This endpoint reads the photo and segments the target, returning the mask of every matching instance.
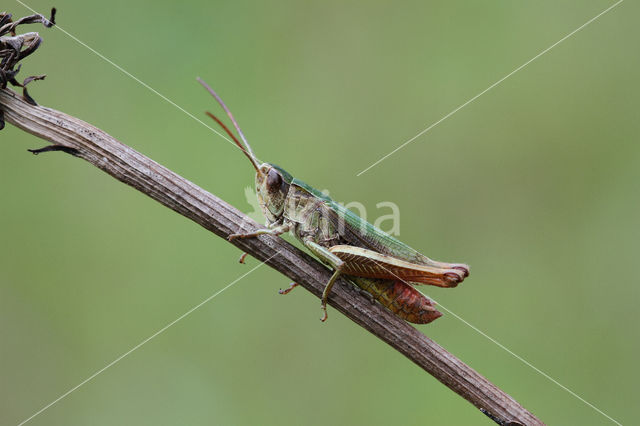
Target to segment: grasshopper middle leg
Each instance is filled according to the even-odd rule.
[[[292,291],[295,287],[299,286],[299,284],[295,282],[292,282],[289,286],[289,287],[283,290],[284,289],[280,289],[278,292],[279,294],[284,295],[285,295]]]

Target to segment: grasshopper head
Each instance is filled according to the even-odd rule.
[[[259,168],[256,174],[256,186],[257,198],[265,216],[269,223],[273,223],[278,221],[283,217],[286,199],[292,179],[292,176],[284,170],[277,166],[269,163],[264,163]]]

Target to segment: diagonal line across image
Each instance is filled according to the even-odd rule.
[[[204,305],[253,272],[274,257],[280,253],[278,252],[259,264],[224,287],[202,301],[151,335],[98,370],[78,384],[61,395],[21,422],[17,426],[22,426],[66,397],[111,367],[174,325]]]
[[[414,136],[358,173],[357,174],[358,177],[379,164],[429,131],[489,91],[551,50],[555,47],[575,34],[596,20],[622,3],[625,0],[620,0],[612,5],[577,28],[530,59],[497,81],[444,116],[424,129]]]

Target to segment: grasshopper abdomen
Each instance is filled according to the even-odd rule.
[[[417,324],[426,324],[431,322],[443,315],[435,307],[433,302],[409,285],[399,280],[387,280],[353,277],[348,278],[360,288],[373,296],[373,299],[379,302],[397,316],[409,322]]]

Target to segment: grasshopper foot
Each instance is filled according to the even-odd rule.
[[[242,264],[245,264],[245,260],[248,254],[248,253],[245,252],[244,254],[243,252],[238,261],[238,262]]]
[[[321,308],[323,312],[323,314],[320,320],[322,321],[320,322],[325,322],[327,319],[328,318],[326,304],[323,303],[321,306]]]
[[[299,286],[299,284],[294,282],[292,282],[287,289],[281,289],[277,292],[280,293],[278,294],[285,295],[292,291],[295,287]]]

